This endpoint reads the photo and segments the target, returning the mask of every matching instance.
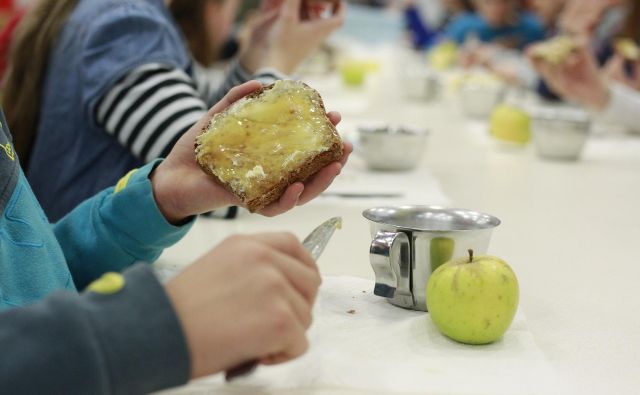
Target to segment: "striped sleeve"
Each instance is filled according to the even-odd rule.
[[[215,73],[212,73],[201,65],[195,64],[193,70],[194,78],[197,90],[210,107],[223,98],[226,93],[232,88],[250,80],[258,80],[264,85],[272,83],[277,80],[286,79],[287,76],[274,69],[267,68],[261,69],[255,74],[249,73],[236,59],[232,64],[228,73],[222,82],[217,77]]]
[[[193,79],[182,70],[158,64],[147,64],[134,70],[118,82],[97,104],[95,108],[96,123],[137,157],[147,162],[167,154],[181,135],[200,119],[207,112],[207,107],[195,86]]]
[[[97,103],[94,114],[96,123],[134,155],[144,161],[149,162],[159,157],[165,157],[180,137],[205,114],[208,108],[218,102],[233,87],[251,79],[257,79],[265,85],[283,77],[275,70],[265,69],[252,76],[236,61],[222,82],[201,66],[194,65],[192,77],[182,70],[160,64],[148,64],[133,70],[112,87],[110,91]]]

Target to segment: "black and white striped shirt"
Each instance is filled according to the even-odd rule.
[[[232,87],[254,78],[266,84],[284,77],[274,70],[264,70],[253,76],[247,72],[236,62],[226,76],[221,85],[217,84],[201,66],[194,66],[192,76],[182,70],[157,63],[146,64],[133,70],[121,79],[110,90],[97,104],[94,112],[96,123],[137,157],[147,162],[159,157],[165,157],[179,138],[206,113],[208,108],[220,100]]]

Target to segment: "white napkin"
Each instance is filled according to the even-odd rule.
[[[253,375],[225,384],[220,375],[197,381],[179,391],[190,394],[224,392],[232,390],[236,393],[270,393],[275,390],[311,388],[341,388],[383,393],[457,394],[528,394],[553,393],[559,391],[552,371],[527,328],[523,315],[519,313],[503,338],[495,343],[483,346],[470,346],[457,343],[441,335],[426,313],[407,310],[393,306],[384,299],[372,294],[373,282],[353,277],[325,277],[314,311],[314,322],[309,332],[310,349],[304,356],[287,364],[269,367],[260,366]]]
[[[339,177],[338,176],[326,191],[309,204],[333,204],[348,205],[363,208],[386,205],[449,205],[449,200],[444,193],[437,179],[425,168],[418,168],[412,171],[398,172],[376,172],[367,170],[361,158],[354,155]],[[361,194],[370,196],[357,196]]]

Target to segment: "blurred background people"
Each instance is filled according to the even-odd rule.
[[[596,118],[604,122],[618,124],[632,130],[640,130],[640,117],[638,111],[640,107],[640,58],[637,45],[640,41],[640,1],[634,0],[626,3],[626,15],[622,24],[618,26],[616,35],[611,37],[607,45],[613,52],[609,59],[601,69],[587,31],[584,30],[577,49],[558,65],[552,65],[539,58],[530,56],[533,65],[548,86],[563,99],[580,105],[592,111]],[[636,55],[625,53],[621,45],[615,45],[623,39],[635,46]]]
[[[534,15],[523,10],[519,0],[473,0],[476,13],[465,13],[455,18],[445,29],[447,36],[459,44],[475,40],[485,43],[492,43],[506,48],[521,49],[534,42],[542,39],[544,35],[542,24]]]
[[[83,200],[115,182],[129,170],[168,153],[177,139],[232,87],[250,79],[268,83],[288,75],[342,23],[344,7],[340,5],[329,18],[300,19],[301,0],[266,0],[261,3],[260,16],[252,23],[248,41],[232,64],[223,82],[212,81],[202,68],[220,57],[220,50],[227,41],[240,5],[241,0],[123,0],[115,2],[102,0],[39,0],[25,16],[17,31],[2,91],[2,102],[15,137],[15,145],[33,188],[50,220],[58,220]]]

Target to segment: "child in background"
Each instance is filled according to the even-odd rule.
[[[477,40],[483,43],[491,43],[506,48],[523,50],[527,45],[544,38],[544,31],[542,25],[534,15],[520,10],[519,0],[474,0],[473,4],[477,13],[465,13],[453,20],[445,29],[446,35],[460,45],[464,44],[470,40]]]
[[[629,38],[637,42],[640,38],[640,27],[637,23],[640,19],[640,0],[565,0],[560,15],[557,19],[556,34],[564,34],[573,36],[584,43],[588,43],[590,55],[583,55],[583,65],[587,64],[587,58],[594,56],[597,61],[595,65],[604,65],[610,77],[614,77],[620,81],[629,80],[633,73],[633,65],[622,60],[620,54],[616,55],[615,46],[616,41],[621,38]],[[557,82],[552,82],[560,91],[556,92],[553,86],[549,86],[548,81],[554,79],[544,70],[543,79],[537,82],[537,90],[540,96],[547,100],[554,101],[560,100],[567,94],[562,92],[562,88],[558,86]],[[534,65],[538,72],[544,67],[539,61]],[[540,1],[545,2],[552,1],[550,0]]]
[[[407,29],[411,37],[412,44],[416,49],[427,48],[436,43],[441,37],[441,31],[448,25],[451,20],[464,13],[474,11],[470,0],[445,0],[439,5],[430,0],[407,0],[404,6],[404,16]],[[428,22],[428,18],[423,17],[426,14],[435,14],[436,21]]]
[[[532,47],[529,53],[532,64],[552,90],[566,100],[579,104],[592,112],[596,119],[603,122],[621,125],[631,130],[640,130],[640,117],[638,111],[640,107],[640,58],[632,59],[625,59],[622,53],[618,52],[613,55],[603,68],[599,69],[597,58],[594,54],[591,41],[583,37],[580,42],[577,49],[571,54],[560,65],[551,65],[533,55],[536,47]],[[623,26],[618,34],[618,38],[625,38],[640,44],[640,27],[637,22],[640,18],[640,1],[635,0],[628,3],[629,7]]]
[[[293,235],[282,233],[235,236],[224,241],[163,287],[147,264],[132,265],[139,260],[153,262],[165,248],[178,241],[189,229],[196,214],[240,202],[200,169],[193,154],[194,139],[213,115],[261,86],[255,81],[234,88],[179,140],[165,160],[156,160],[130,173],[114,186],[87,200],[54,226],[48,224],[21,170],[2,111],[0,115],[0,313],[0,387],[3,393],[20,394],[54,393],[58,394],[89,393],[99,394],[148,393],[185,383],[189,379],[224,371],[254,358],[269,364],[280,363],[301,355],[307,349],[306,331],[311,321],[311,311],[321,278],[315,263]],[[327,165],[306,182],[291,185],[280,199],[260,212],[271,217],[311,200],[331,184],[352,150],[348,144],[341,162]],[[340,115],[331,112],[328,117],[337,125]]]
[[[2,95],[2,102],[14,133],[16,148],[26,166],[28,178],[47,215],[56,222],[82,201],[115,182],[128,171],[167,154],[181,135],[233,86],[253,78],[268,83],[293,72],[298,64],[324,41],[327,36],[342,24],[344,7],[340,6],[332,17],[324,19],[300,20],[301,0],[265,0],[260,22],[255,25],[250,41],[233,64],[222,86],[213,85],[193,59],[194,55],[184,42],[183,33],[170,11],[188,6],[198,11],[193,17],[205,30],[202,34],[214,54],[229,34],[240,0],[41,0],[33,6],[16,33],[16,41]]]

